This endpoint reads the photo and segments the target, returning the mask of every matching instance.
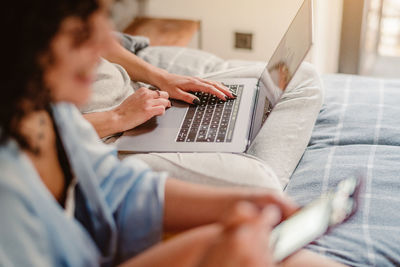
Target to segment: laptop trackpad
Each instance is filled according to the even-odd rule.
[[[152,118],[146,122],[124,133],[124,135],[133,136],[137,136],[145,134],[156,131],[161,131],[166,128],[171,129],[177,129],[180,127],[180,123],[183,119],[187,110],[189,105],[186,103],[181,101],[171,100],[172,107],[166,110],[165,114],[161,116],[156,116]]]

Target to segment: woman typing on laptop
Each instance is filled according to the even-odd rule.
[[[115,40],[108,51],[103,54],[103,58],[97,71],[97,78],[95,84],[94,93],[90,102],[86,103],[81,109],[85,113],[85,118],[89,120],[94,126],[100,137],[104,137],[131,129],[141,124],[154,116],[163,115],[166,108],[170,107],[169,97],[175,99],[184,101],[190,104],[200,104],[199,98],[192,94],[188,91],[201,91],[216,95],[219,99],[224,100],[235,97],[232,93],[220,83],[205,80],[200,78],[184,76],[170,73],[166,71],[151,65],[136,56],[126,49]],[[131,80],[147,83],[158,87],[161,91],[157,92],[144,87],[137,90],[135,94],[131,83]]]
[[[10,42],[3,42],[3,49],[7,52],[3,59],[8,67],[3,74],[3,95],[1,99],[0,126],[0,265],[13,266],[144,266],[273,266],[269,251],[268,232],[277,222],[293,213],[298,208],[286,199],[263,190],[220,189],[190,184],[167,178],[165,174],[154,172],[140,161],[130,158],[119,162],[113,149],[101,143],[93,129],[82,117],[75,107],[83,104],[89,96],[93,75],[99,60],[99,55],[108,50],[113,43],[107,18],[110,0],[64,0],[56,1],[44,0],[9,2],[1,19],[2,25],[9,25],[7,33]],[[309,266],[304,260],[312,261],[320,266],[334,263],[308,252],[300,252],[286,263],[295,259]],[[169,241],[158,243],[162,230],[179,231],[192,229]]]

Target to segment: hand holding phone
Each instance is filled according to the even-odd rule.
[[[343,222],[352,216],[356,211],[358,204],[358,199],[361,183],[361,179],[354,178],[350,178],[340,182],[335,190],[329,192],[305,206],[286,220],[282,222],[273,229],[270,240],[270,246],[273,251],[273,257],[275,262],[279,262],[324,234],[331,228]]]

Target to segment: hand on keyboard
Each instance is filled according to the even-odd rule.
[[[162,90],[168,92],[170,97],[174,99],[181,100],[190,104],[197,104],[199,101],[198,97],[189,92],[202,92],[214,95],[218,98],[224,101],[228,99],[235,98],[235,95],[231,93],[229,89],[222,84],[214,81],[210,81],[195,77],[191,77],[173,74],[168,73],[164,76],[163,81],[159,83],[158,87]]]
[[[219,99],[214,95],[207,93],[195,92],[194,94],[199,100],[199,104],[190,106],[187,111],[180,130],[176,140],[178,142],[231,142],[232,138],[233,130],[238,112],[240,98],[243,87],[243,85],[232,85],[229,90],[240,97],[223,101]]]

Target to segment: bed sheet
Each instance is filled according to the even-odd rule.
[[[400,80],[386,80],[356,76],[342,75],[328,75],[323,77],[326,93],[325,102],[317,120],[310,142],[285,191],[300,204],[305,204],[336,185],[340,180],[353,175],[362,175],[365,180],[365,186],[359,209],[355,216],[307,247],[345,264],[352,266],[400,266],[400,181],[399,177],[400,169]]]

